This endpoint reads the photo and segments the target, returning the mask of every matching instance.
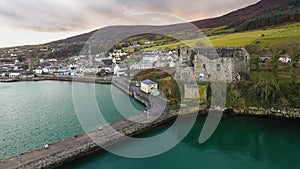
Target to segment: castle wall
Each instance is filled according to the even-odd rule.
[[[229,82],[239,79],[239,73],[244,72],[249,73],[250,69],[250,57],[247,51],[242,47],[225,47],[215,48],[211,47],[190,49],[188,47],[184,47],[179,49],[179,65],[176,74],[179,79],[184,80],[190,78],[194,78],[199,79],[199,74],[202,73],[205,75],[204,81],[209,81],[220,80],[224,81]],[[187,67],[193,70],[193,73],[189,73]],[[192,75],[189,77],[186,75]]]

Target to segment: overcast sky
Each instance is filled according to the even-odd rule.
[[[240,8],[253,4],[260,0],[0,0],[0,47],[14,46],[18,45],[42,43],[64,38],[78,34],[88,32],[108,25],[123,24],[147,24],[162,25],[179,22],[196,20],[219,16]],[[150,14],[155,11],[157,14]],[[141,13],[149,13],[147,14],[139,14]]]

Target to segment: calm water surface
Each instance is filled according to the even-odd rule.
[[[262,119],[246,117],[233,117],[225,116],[222,120],[216,131],[210,139],[202,145],[197,142],[201,128],[202,128],[206,117],[199,118],[190,133],[181,143],[171,150],[163,154],[154,157],[142,159],[132,159],[117,156],[107,152],[102,152],[91,155],[61,167],[63,169],[153,169],[169,169],[191,168],[199,169],[203,168],[212,169],[238,169],[242,168],[251,169],[300,169],[300,121],[271,119]],[[0,152],[1,159],[7,157],[57,141],[76,134],[84,132],[75,113],[72,97],[72,83],[68,82],[42,81],[44,82],[26,82],[6,84],[0,82]],[[96,99],[99,107],[107,120],[111,122],[122,118],[113,103],[110,91],[115,91],[118,97],[114,99],[123,110],[130,110],[125,116],[134,114],[143,109],[142,105],[130,98],[130,102],[139,110],[133,111],[125,100],[128,96],[116,88],[109,85],[96,85]],[[102,123],[95,118],[87,113],[87,121],[90,125],[90,129],[94,129],[96,124]],[[167,126],[160,127],[139,137],[148,137],[164,131]],[[125,143],[115,148],[125,149],[129,151],[135,146],[133,143]],[[90,89],[94,85],[83,83],[76,83],[84,88]],[[83,91],[79,91],[82,92],[82,103],[84,104],[88,102]]]
[[[199,136],[200,130],[203,126],[205,118],[201,116],[197,121],[192,130],[189,134],[181,143],[171,150],[163,154],[154,157],[141,159],[132,159],[117,156],[107,152],[97,153],[62,167],[62,169],[151,169],[183,169],[187,168],[194,169],[300,169],[300,121],[279,120],[261,119],[245,117],[224,117],[216,131],[210,139],[202,145],[197,142]],[[143,135],[146,137],[154,135],[164,130],[165,126]],[[118,147],[130,151],[134,146],[134,144],[127,143]]]
[[[73,103],[72,94],[72,82],[48,81],[42,81],[38,82],[3,83],[0,83],[0,159],[6,158],[12,156],[40,147],[46,144],[52,143],[77,134],[85,132],[84,131],[77,118]],[[103,114],[108,122],[112,122],[123,118],[118,112],[114,105],[110,92],[112,90],[119,96],[113,99],[119,102],[120,106],[127,110],[127,116],[133,115],[139,111],[143,110],[143,106],[115,87],[110,85],[94,85],[86,83],[76,83],[77,88],[84,88],[89,89],[95,87],[96,99],[102,114]],[[85,122],[89,124],[90,130],[95,129],[97,125],[101,124],[102,122],[92,116],[88,115],[96,112],[88,112],[88,109]],[[130,99],[131,103],[138,110],[132,110],[129,103],[123,104],[122,100],[127,99]],[[82,103],[89,102],[85,97],[85,93],[81,91],[82,93]]]

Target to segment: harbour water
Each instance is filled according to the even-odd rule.
[[[200,117],[189,134],[181,143],[171,150],[163,154],[153,157],[141,159],[134,159],[117,156],[107,152],[102,152],[91,155],[61,167],[61,169],[116,169],[120,168],[125,169],[179,169],[183,168],[194,169],[300,169],[300,163],[299,157],[300,153],[300,132],[299,134],[300,125],[300,121],[295,121],[275,119],[262,119],[247,117],[230,117],[228,116],[223,118],[215,133],[208,141],[202,144],[198,143],[199,134],[206,117]],[[164,126],[141,136],[148,137],[154,135],[163,131],[168,126]],[[129,151],[134,148],[135,144],[127,143],[124,145],[116,147],[119,148]]]
[[[117,156],[105,151],[93,154],[65,165],[60,168],[65,169],[110,169],[121,168],[125,169],[156,168],[161,168],[165,169],[172,168],[184,168],[237,169],[241,168],[254,169],[279,169],[283,168],[296,169],[300,168],[300,146],[299,142],[300,138],[300,122],[296,120],[289,120],[243,117],[224,116],[222,120],[213,136],[206,142],[202,144],[198,144],[198,138],[206,117],[199,117],[193,128],[185,139],[179,144],[171,150],[158,156],[141,159],[134,159]],[[72,91],[72,82],[47,81],[29,82],[12,83],[8,84],[0,83],[0,154],[1,158],[5,158],[16,155],[71,136],[84,132],[77,117],[73,103],[72,92],[80,92],[78,91]],[[122,118],[115,106],[116,102],[118,107],[122,107],[122,115],[129,116],[141,111],[144,107],[134,100],[118,89],[110,85],[100,85],[95,86],[95,97],[102,113],[108,122],[116,121]],[[155,135],[164,131],[169,126],[163,126],[139,136],[140,137],[149,137]],[[94,129],[97,124],[102,124],[87,113],[86,120],[90,125],[90,129]],[[135,145],[129,142],[115,147],[130,151]],[[88,92],[80,91],[82,95],[82,105],[91,102],[85,96]],[[86,83],[76,83],[76,85],[89,89],[94,85]],[[125,101],[129,99],[130,103],[138,110],[135,110]],[[115,91],[113,100],[110,92]],[[185,126],[185,121],[180,124]],[[129,113],[124,115],[124,111]]]
[[[74,108],[72,94],[72,82],[48,81],[42,81],[38,82],[28,82],[6,83],[0,83],[0,159],[6,158],[20,154],[29,150],[35,149],[43,146],[84,132],[81,126]],[[86,88],[89,92],[91,88],[95,87],[95,97],[103,115],[108,122],[116,121],[121,119],[125,116],[129,116],[135,114],[144,109],[144,106],[139,103],[114,86],[98,84],[94,85],[87,83],[73,82],[81,88]],[[101,121],[89,114],[95,113],[87,110],[86,121],[90,126],[84,125],[92,130],[96,129],[96,125],[101,125]],[[117,102],[118,106],[130,111],[123,112],[119,114],[113,102]],[[91,101],[86,99],[84,91],[81,91],[82,99],[83,104]],[[111,90],[119,97],[112,99]],[[131,104],[122,102],[127,99]],[[134,106],[134,110],[130,105]]]

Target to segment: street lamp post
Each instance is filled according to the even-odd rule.
[[[4,154],[1,150],[0,153],[0,161],[4,160],[1,158],[3,158],[3,154]]]
[[[18,151],[14,153],[16,153],[19,166],[21,165],[21,160],[20,151],[18,139],[13,135],[12,134],[8,134],[15,140],[17,150]]]

